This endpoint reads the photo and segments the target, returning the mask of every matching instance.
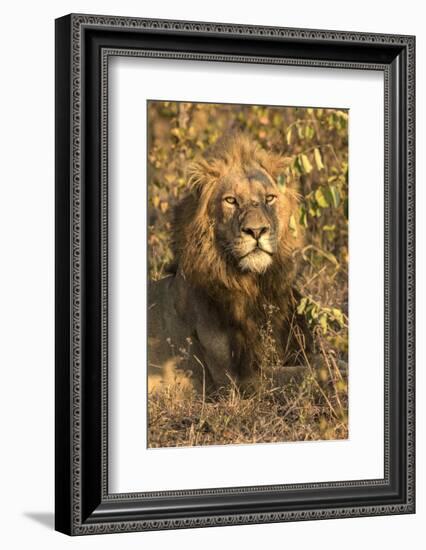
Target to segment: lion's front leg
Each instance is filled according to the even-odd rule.
[[[208,369],[208,373],[215,389],[226,388],[236,384],[237,382],[237,369],[233,362],[233,354],[231,346],[230,336],[210,319],[203,318],[198,320],[196,332],[197,338],[202,350],[202,358],[194,358],[204,363],[202,367]]]

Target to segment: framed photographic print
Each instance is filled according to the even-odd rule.
[[[414,37],[70,14],[56,21],[56,529],[71,535],[412,513],[414,508],[414,142],[415,136]]]

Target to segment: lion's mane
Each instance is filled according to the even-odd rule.
[[[263,353],[259,339],[259,328],[265,324],[265,308],[272,308],[273,325],[278,339],[288,344],[290,326],[295,315],[297,300],[294,284],[297,271],[295,252],[301,245],[301,230],[294,227],[298,202],[297,193],[288,181],[280,193],[278,210],[281,227],[277,253],[270,268],[261,274],[243,272],[231,263],[215,239],[215,219],[211,205],[218,181],[233,169],[244,171],[246,166],[258,163],[275,181],[289,165],[289,159],[277,154],[266,151],[244,134],[234,134],[222,139],[203,159],[191,164],[188,171],[191,193],[176,206],[173,227],[173,243],[174,259],[172,271],[183,276],[190,285],[204,293],[214,303],[228,325],[233,326],[237,351],[236,358],[247,364],[258,360]],[[282,332],[282,327],[287,327],[287,331]]]

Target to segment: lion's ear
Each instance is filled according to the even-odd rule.
[[[187,179],[190,190],[196,193],[200,193],[204,187],[210,183],[219,176],[219,172],[216,166],[204,159],[199,159],[190,163],[187,168]]]
[[[281,155],[275,154],[264,154],[261,160],[261,164],[264,169],[270,174],[272,178],[276,181],[280,175],[287,172],[292,163],[292,158]]]

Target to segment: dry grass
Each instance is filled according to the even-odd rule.
[[[274,369],[262,371],[256,391],[244,395],[235,387],[220,392],[206,400],[203,396],[177,384],[170,385],[161,391],[150,394],[148,409],[149,419],[148,446],[152,448],[215,445],[347,439],[348,435],[348,395],[347,372],[341,372],[337,366],[334,354],[323,347],[321,355],[322,365],[319,369],[308,365],[303,379],[293,379],[283,385],[274,383]]]

